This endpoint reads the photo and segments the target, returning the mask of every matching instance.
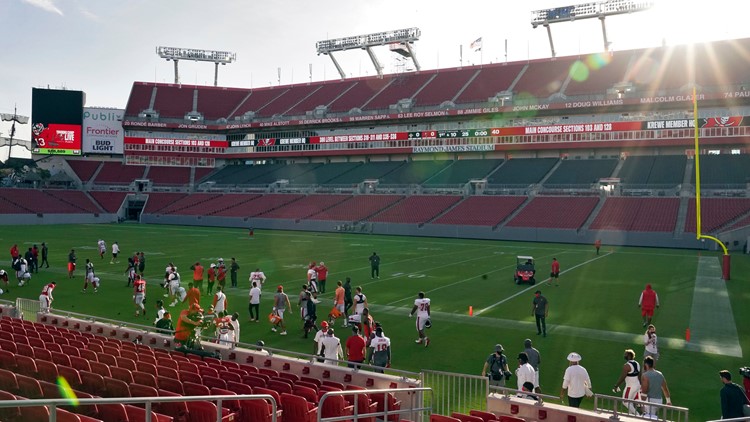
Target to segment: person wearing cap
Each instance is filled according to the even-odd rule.
[[[198,261],[189,268],[193,271],[193,283],[194,287],[201,291],[203,287],[204,272],[204,268]]]
[[[541,359],[540,353],[537,349],[533,347],[531,339],[524,339],[524,345],[525,349],[524,350],[528,358],[528,363],[531,365],[535,372],[535,381],[534,379],[535,390],[537,393],[541,393],[540,382],[540,374],[539,374]]]
[[[206,292],[208,295],[212,294],[214,286],[216,279],[216,265],[215,263],[211,263],[208,270],[207,275],[207,287]]]
[[[653,290],[651,284],[647,284],[645,289],[642,292],[639,299],[638,306],[641,309],[643,321],[643,328],[652,323],[651,322],[652,318],[654,314],[654,309],[659,307],[659,301],[657,293]]]
[[[488,357],[484,364],[481,374],[483,377],[488,376],[490,385],[495,386],[504,387],[505,385],[506,378],[509,378],[511,374],[508,367],[507,360],[503,353],[504,351],[502,344],[496,344],[493,353]]]
[[[238,271],[240,268],[234,256],[231,258],[230,269],[231,287],[238,287],[238,280],[237,282]]]
[[[342,360],[344,356],[340,340],[339,338],[335,336],[335,332],[334,328],[330,327],[326,333],[322,338],[318,345],[318,354],[326,358],[326,363],[338,365],[337,360]]]
[[[382,327],[377,326],[375,330],[375,337],[370,341],[367,362],[371,365],[383,368],[389,368],[391,365],[391,343],[389,338],[384,335]],[[375,369],[375,372],[383,373],[384,369]]]
[[[326,320],[321,323],[321,328],[315,333],[314,339],[313,354],[320,354],[320,350],[321,342],[322,338],[326,335],[329,329],[329,324]]]
[[[252,281],[252,287],[249,293],[249,305],[250,321],[259,322],[260,313],[259,309],[261,293],[261,290],[258,285],[260,283],[257,281]]]
[[[286,327],[284,319],[284,314],[285,310],[291,308],[291,305],[288,296],[284,293],[282,285],[277,285],[277,292],[274,296],[274,303],[273,312],[279,317],[279,321],[277,324],[282,329],[280,335],[287,335]],[[276,332],[277,330],[276,326],[272,327],[272,332]]]
[[[359,334],[359,329],[355,324],[352,328],[352,335],[347,340],[345,344],[347,360],[349,360],[348,367],[358,369],[362,366],[358,364],[364,363],[366,350],[366,341],[364,337]]]
[[[590,396],[593,394],[591,391],[592,384],[588,372],[580,363],[582,359],[581,355],[575,352],[571,352],[567,357],[570,366],[565,371],[560,395],[561,401],[567,392],[568,402],[569,406],[579,408],[584,396]]]
[[[644,357],[649,356],[653,357],[654,361],[658,361],[659,357],[658,346],[658,340],[655,327],[652,323],[648,325],[647,330],[644,334],[644,343],[645,347],[644,352]]]
[[[546,318],[548,315],[549,304],[547,298],[541,295],[541,291],[537,290],[535,293],[535,296],[532,302],[532,315],[535,316],[537,329],[537,335],[541,334],[546,338]]]
[[[226,267],[223,261],[220,257],[220,261],[216,267],[216,280],[219,285],[223,288],[225,288],[226,278]]]

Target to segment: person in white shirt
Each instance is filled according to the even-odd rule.
[[[592,395],[591,390],[592,384],[588,372],[579,363],[582,359],[581,355],[575,352],[571,352],[567,358],[569,365],[565,372],[560,397],[562,401],[567,391],[568,403],[570,407],[579,407],[583,397]]]
[[[119,263],[119,260],[117,260],[120,250],[118,242],[115,241],[112,245],[112,258],[110,262],[110,264],[114,264],[115,262]]]
[[[239,318],[240,316],[238,312],[236,312],[232,315],[230,323],[232,325],[233,329],[233,338],[232,340],[233,342],[231,347],[234,348],[236,347],[236,342],[237,344],[240,340],[240,325]]]
[[[317,276],[316,265],[313,261],[308,268],[307,274],[308,288],[312,293],[317,293],[318,291]]]
[[[250,300],[249,305],[250,321],[259,322],[260,313],[259,312],[259,307],[261,294],[261,290],[258,285],[259,281],[252,281],[252,288],[250,289],[249,296]]]
[[[323,336],[318,344],[318,354],[323,353],[323,355],[326,359],[326,363],[337,365],[339,364],[335,360],[342,360],[344,355],[339,339],[335,337],[333,328],[328,328],[327,333]]]
[[[161,300],[157,300],[155,305],[157,309],[157,315],[155,321],[154,319],[154,324],[155,326],[157,322],[163,318],[165,313],[167,312],[163,305],[163,301]]]
[[[644,335],[644,342],[645,346],[644,357],[651,356],[656,362],[659,357],[657,337],[655,327],[653,324],[650,324],[647,329]]]
[[[355,313],[361,315],[365,307],[367,307],[367,300],[366,296],[362,292],[362,287],[358,286],[356,289],[356,294],[354,295]]]
[[[227,303],[226,296],[223,291],[221,287],[217,287],[216,294],[215,294],[213,303],[216,314],[226,311],[226,307]]]
[[[321,329],[317,331],[314,337],[314,348],[313,353],[320,354],[321,344],[323,337],[325,337],[329,329],[329,323],[326,321],[321,321]]]
[[[178,303],[182,303],[186,300],[187,293],[185,288],[181,286],[178,286],[175,292],[174,299],[174,301],[168,306],[172,307],[176,306]]]
[[[104,256],[106,252],[106,244],[104,240],[100,239],[99,239],[97,243],[98,248],[100,256],[100,259],[104,259]]]
[[[40,311],[44,313],[48,313],[50,311],[51,305],[54,299],[52,293],[56,286],[56,282],[54,281],[44,286],[42,291],[39,297],[40,305]]]
[[[523,390],[524,383],[530,382],[533,386],[532,391],[536,390],[536,375],[534,369],[529,363],[528,355],[524,352],[520,352],[518,356],[519,367],[515,371],[517,382],[518,390]]]
[[[425,297],[425,292],[420,291],[412,309],[409,316],[412,317],[416,311],[417,315],[416,326],[419,338],[415,341],[418,345],[424,343],[424,347],[427,347],[430,343],[430,339],[425,334],[425,328],[431,325],[430,320],[430,299]]]
[[[263,271],[262,271],[258,268],[256,268],[256,270],[250,274],[249,281],[251,282],[251,286],[253,282],[257,282],[257,286],[260,287],[265,283],[266,279],[266,277]]]

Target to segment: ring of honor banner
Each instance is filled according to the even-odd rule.
[[[123,154],[124,132],[122,125],[122,121],[124,116],[124,110],[120,109],[104,108],[84,108],[83,117],[82,149],[85,154]]]

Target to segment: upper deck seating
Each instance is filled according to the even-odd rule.
[[[487,102],[488,98],[495,96],[497,93],[509,90],[512,84],[526,64],[524,63],[512,63],[510,64],[502,64],[482,66],[479,73],[464,89],[454,102],[459,103]]]
[[[152,181],[153,184],[158,185],[186,185],[190,183],[190,177],[191,169],[188,167],[169,167],[151,166],[148,171],[147,178]]]
[[[100,167],[101,162],[97,161],[81,160],[65,160],[71,168],[76,174],[83,183],[87,182],[92,178],[96,171]]]
[[[185,114],[193,110],[193,99],[198,87],[186,85],[175,85],[167,84],[165,85],[160,85],[157,89],[156,99],[154,105],[154,110],[158,112],[160,117],[184,118]]]
[[[557,168],[545,182],[545,186],[558,185],[590,185],[597,182],[600,178],[610,177],[619,161],[615,159],[592,159],[588,160],[563,160]]]
[[[117,162],[104,162],[94,182],[97,184],[129,184],[138,179],[142,179],[144,175],[146,167],[145,166],[127,165]]]
[[[514,94],[529,94],[534,97],[545,99],[554,94],[560,92],[564,83],[568,77],[572,64],[578,59],[575,57],[559,57],[561,58],[537,60],[529,63],[528,67],[524,73],[513,88]]]
[[[355,168],[345,173],[330,180],[325,184],[330,185],[352,185],[360,183],[366,180],[372,180],[384,178],[387,175],[406,163],[403,161],[385,161],[383,162],[370,162]]]
[[[97,191],[91,191],[90,194],[99,204],[105,211],[110,213],[114,213],[118,212],[127,194],[126,192],[119,192]]]
[[[449,185],[464,184],[473,179],[484,179],[496,168],[503,163],[503,159],[482,159],[478,160],[472,159],[467,160],[461,160],[455,161],[449,166],[424,182],[425,186]]]
[[[451,101],[478,70],[472,67],[467,68],[451,69],[438,70],[436,76],[413,97],[414,103],[418,106],[422,106],[439,105],[445,101]]]
[[[519,159],[509,160],[496,171],[488,178],[488,184],[517,185],[530,185],[540,182],[545,175],[549,172],[558,160],[557,158],[539,158],[537,159]]]
[[[384,185],[415,184],[420,184],[439,172],[453,162],[445,160],[443,161],[413,161],[407,162],[393,171],[385,175],[379,182]]]
[[[750,180],[750,172],[747,171],[750,167],[750,154],[732,155],[721,154],[723,155],[700,155],[701,186],[705,188],[720,188],[739,187],[744,188]],[[693,171],[691,181],[695,185],[695,174]]]

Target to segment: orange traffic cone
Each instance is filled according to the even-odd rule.
[[[686,330],[685,334],[685,338],[686,342],[690,342],[691,334],[689,326]]]
[[[469,306],[469,316],[473,316],[473,306]]]

